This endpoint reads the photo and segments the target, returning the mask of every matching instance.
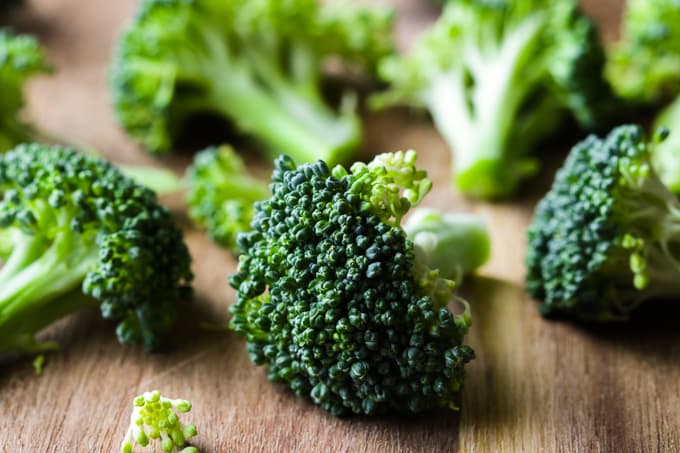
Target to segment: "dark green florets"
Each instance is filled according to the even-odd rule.
[[[474,357],[473,351],[461,342],[469,324],[469,314],[455,315],[445,307],[451,296],[452,281],[442,292],[432,291],[433,275],[417,275],[414,271],[414,246],[398,224],[403,213],[429,190],[429,181],[421,179],[423,175],[400,163],[403,155],[394,159],[388,154],[368,165],[356,164],[349,173],[340,166],[331,171],[322,161],[297,167],[287,155],[277,159],[272,179],[272,198],[257,203],[252,232],[238,236],[242,251],[238,272],[230,278],[232,286],[238,290],[237,301],[231,310],[233,330],[247,339],[249,355],[255,364],[268,364],[270,380],[286,383],[296,394],[309,397],[317,404],[334,414],[369,414],[391,412],[416,412],[437,407],[455,407],[453,400],[463,381],[465,364]],[[381,184],[379,180],[392,172],[385,169],[390,160],[403,170],[402,187],[410,186],[413,190],[404,192],[404,198],[394,191],[395,185]]]
[[[35,145],[21,145],[0,158],[0,191],[4,196],[0,206],[0,226],[7,251],[4,265],[0,273],[0,352],[7,350],[29,352],[40,347],[34,340],[34,334],[51,322],[82,307],[98,304],[105,319],[116,320],[118,340],[124,344],[137,343],[154,350],[176,319],[176,300],[187,297],[187,284],[192,278],[188,251],[169,211],[157,203],[155,194],[124,176],[109,163],[64,148]]]
[[[680,261],[676,256],[680,240],[680,204],[662,183],[652,169],[649,146],[638,126],[622,126],[612,131],[606,140],[591,136],[573,148],[549,192],[538,205],[528,235],[527,268],[527,287],[531,295],[542,302],[541,309],[544,314],[577,318],[589,321],[602,321],[626,318],[635,307],[651,296],[680,293]]]

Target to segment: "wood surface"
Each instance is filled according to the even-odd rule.
[[[443,209],[475,212],[487,218],[493,241],[493,258],[477,278],[469,279],[463,293],[472,304],[475,322],[467,339],[478,355],[469,366],[460,412],[435,412],[411,418],[335,418],[266,379],[265,370],[248,362],[243,340],[230,332],[208,332],[197,327],[200,321],[224,322],[235,294],[227,285],[227,275],[235,269],[235,259],[189,226],[180,196],[163,199],[178,215],[194,258],[196,304],[182,308],[182,326],[176,329],[165,352],[152,355],[117,345],[112,325],[101,320],[96,310],[78,313],[49,328],[40,338],[59,341],[62,351],[48,356],[43,376],[35,376],[29,359],[0,361],[0,452],[116,452],[128,423],[133,396],[156,387],[169,396],[184,397],[195,404],[188,419],[199,427],[195,443],[203,452],[556,452],[680,452],[680,317],[677,309],[651,307],[635,323],[595,329],[543,320],[523,288],[525,232],[535,201],[547,189],[552,172],[579,133],[565,131],[551,145],[554,158],[542,178],[527,185],[524,197],[510,203],[492,204],[468,201],[453,193],[450,186],[450,154],[427,118],[401,109],[379,114],[367,114],[364,158],[383,150],[410,148],[419,150],[420,161],[436,184],[425,204]],[[135,7],[135,0],[31,0],[29,9],[11,17],[9,22],[20,31],[35,33],[48,49],[56,74],[31,83],[27,118],[75,143],[93,144],[114,161],[156,163],[181,172],[191,158],[190,150],[155,161],[130,142],[115,124],[106,87],[106,70],[115,37]],[[397,5],[400,48],[407,48],[417,33],[437,15],[427,0],[382,0]],[[621,0],[591,0],[583,4],[601,25],[608,41],[616,38]],[[232,138],[214,130],[194,133],[193,142]],[[237,140],[238,148],[248,153],[250,147]]]

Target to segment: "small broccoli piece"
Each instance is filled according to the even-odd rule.
[[[24,86],[28,79],[36,75],[49,72],[49,68],[46,62],[44,54],[39,44],[33,37],[25,35],[15,35],[4,29],[0,29],[0,151],[5,151],[24,141],[29,141],[32,133],[30,127],[21,121],[20,112],[24,105]]]
[[[404,224],[404,229],[408,237],[415,244],[415,257],[429,268],[438,270],[441,276],[460,283],[463,275],[471,273],[488,261],[490,254],[490,238],[484,221],[480,218],[471,214],[451,213],[442,213],[429,208],[419,208],[414,210]]]
[[[563,167],[559,171],[550,191],[538,204],[533,221],[528,231],[527,268],[526,284],[531,295],[542,302],[541,309],[544,315],[569,317],[587,321],[626,320],[632,310],[645,300],[655,297],[680,294],[680,203],[661,181],[653,169],[650,157],[650,144],[645,141],[641,129],[636,126],[622,126],[615,129],[604,139],[591,136],[573,148]]]
[[[411,206],[418,204],[432,186],[425,173],[415,167],[415,151],[381,154],[368,164],[355,163],[349,171],[338,165],[331,171],[323,161],[298,166],[286,155],[275,160],[270,199],[256,203],[252,231],[237,236],[242,252],[237,273],[230,277],[231,284],[237,291],[237,301],[231,308],[231,328],[246,339],[250,358],[257,365],[268,364],[270,380],[287,384],[297,395],[306,397],[333,414],[374,414],[394,411],[406,413],[441,407],[455,408],[454,396],[461,388],[464,377],[464,365],[474,357],[472,349],[461,343],[470,323],[469,308],[461,315],[447,310],[456,283],[440,276],[439,272],[416,264],[413,245],[399,223]]]
[[[112,89],[118,120],[132,136],[153,152],[167,151],[189,117],[202,113],[216,114],[233,122],[237,128],[261,142],[273,157],[283,152],[303,162],[321,159],[332,162],[344,161],[356,150],[361,138],[360,120],[355,110],[355,93],[346,93],[338,109],[331,107],[322,96],[321,89],[323,68],[332,58],[352,67],[370,70],[382,56],[392,51],[390,36],[392,17],[391,12],[381,9],[362,9],[346,4],[321,6],[317,0],[238,0],[223,2],[208,0],[144,0],[136,17],[120,40],[112,70]]]
[[[660,113],[655,122],[654,130],[668,136],[662,139],[652,147],[652,160],[655,169],[663,183],[673,192],[677,194],[680,193],[680,96],[676,101],[669,106]]]
[[[104,318],[116,321],[118,341],[124,344],[141,344],[148,349],[158,348],[162,337],[175,322],[177,300],[187,297],[191,278],[189,255],[180,230],[175,226],[168,210],[158,204],[154,193],[132,181],[107,162],[64,148],[31,144],[22,145],[0,156],[0,239],[4,265],[0,271],[0,353],[11,351],[29,353],[52,347],[54,344],[39,344],[34,335],[52,322],[82,308],[98,305]]]
[[[222,146],[207,149],[197,154],[192,165],[187,172],[189,191],[187,201],[189,208],[189,214],[196,224],[206,229],[211,238],[220,245],[235,250],[236,248],[236,237],[238,233],[248,231],[254,214],[254,203],[269,197],[270,193],[267,184],[249,175],[243,162],[230,146]]]
[[[530,155],[538,142],[552,132],[569,113],[585,128],[593,128],[606,121],[613,102],[611,90],[603,78],[604,54],[592,22],[580,13],[576,0],[459,0],[447,2],[441,18],[417,42],[410,56],[385,58],[380,67],[382,77],[393,85],[392,90],[377,97],[374,101],[378,106],[403,103],[427,107],[437,128],[454,152],[455,183],[462,193],[482,198],[498,198],[512,195],[521,181],[538,170],[538,162]]]
[[[610,49],[606,73],[617,94],[631,101],[651,103],[674,98],[680,93],[680,3],[676,0],[627,0],[622,27],[622,40]]]
[[[180,418],[181,414],[190,412],[192,407],[190,401],[169,399],[162,396],[158,390],[147,392],[135,398],[133,411],[131,415],[131,422],[121,447],[121,453],[132,453],[135,443],[145,447],[150,444],[150,439],[160,439],[162,452],[170,453],[199,453],[198,449],[194,446],[182,448],[187,440],[196,435],[197,431],[194,425],[181,423]]]

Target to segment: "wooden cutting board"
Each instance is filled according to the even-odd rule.
[[[593,329],[543,320],[523,288],[525,230],[535,202],[547,188],[556,165],[579,136],[565,132],[544,154],[553,156],[544,176],[527,187],[525,196],[514,202],[492,204],[465,200],[451,191],[449,151],[428,120],[402,109],[385,113],[367,114],[364,158],[383,150],[415,148],[435,184],[425,204],[443,209],[475,212],[487,218],[493,238],[493,258],[477,278],[468,280],[463,294],[473,304],[474,324],[467,339],[478,355],[469,366],[460,412],[437,412],[410,418],[335,418],[266,379],[266,371],[248,362],[243,340],[230,332],[207,332],[196,327],[200,321],[223,322],[235,294],[227,285],[227,275],[235,270],[235,259],[189,226],[180,196],[163,199],[177,212],[193,256],[196,279],[196,307],[182,309],[183,326],[177,329],[166,352],[152,355],[117,345],[111,324],[101,320],[96,310],[78,313],[50,328],[42,337],[60,342],[61,352],[49,356],[43,376],[35,377],[29,359],[0,362],[0,452],[116,452],[127,427],[132,397],[150,388],[193,401],[195,407],[188,418],[199,427],[195,443],[203,452],[400,452],[506,451],[623,452],[680,451],[680,310],[649,310],[637,323]],[[106,71],[113,43],[123,23],[134,12],[135,0],[31,0],[28,10],[10,18],[15,29],[36,34],[48,49],[56,74],[31,83],[27,116],[42,127],[56,132],[74,143],[87,143],[100,149],[114,161],[158,164],[181,172],[192,156],[188,151],[155,161],[130,142],[115,124],[106,87]],[[399,45],[405,48],[436,13],[427,0],[394,0],[399,13]],[[622,0],[590,0],[584,4],[602,26],[607,40],[615,39]]]

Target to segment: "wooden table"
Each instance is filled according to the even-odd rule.
[[[42,338],[59,341],[62,351],[49,356],[43,376],[35,377],[29,359],[0,363],[0,452],[116,452],[127,426],[133,396],[153,388],[194,401],[194,409],[188,418],[200,429],[194,443],[204,452],[345,452],[560,451],[571,452],[610,451],[623,452],[680,451],[680,318],[677,310],[649,310],[634,324],[592,329],[543,320],[523,288],[524,232],[536,200],[548,186],[552,171],[577,136],[567,135],[556,141],[557,155],[542,180],[531,184],[525,197],[512,203],[492,204],[465,200],[450,191],[449,151],[428,120],[401,109],[381,114],[368,114],[364,158],[380,150],[414,148],[420,151],[420,161],[436,184],[425,204],[445,209],[477,212],[488,219],[493,238],[493,258],[478,278],[469,280],[464,292],[473,305],[474,325],[467,339],[478,355],[470,365],[460,413],[438,412],[411,418],[335,418],[266,379],[265,370],[248,362],[243,340],[230,332],[208,332],[196,327],[200,321],[225,322],[227,307],[235,300],[226,276],[235,269],[235,259],[188,225],[180,196],[166,199],[186,229],[187,240],[195,259],[196,307],[183,310],[184,327],[177,329],[166,352],[152,355],[117,345],[111,324],[101,320],[96,310],[78,313],[50,328]],[[31,83],[27,116],[44,128],[56,131],[71,141],[95,145],[114,161],[154,163],[182,171],[192,154],[182,153],[155,161],[131,143],[115,125],[106,88],[106,71],[113,42],[125,20],[134,12],[135,0],[31,0],[29,9],[11,19],[17,30],[35,33],[46,46],[57,74]],[[399,0],[399,44],[406,48],[415,34],[437,14],[425,0]],[[621,0],[590,0],[585,5],[603,26],[608,41],[616,36]]]

